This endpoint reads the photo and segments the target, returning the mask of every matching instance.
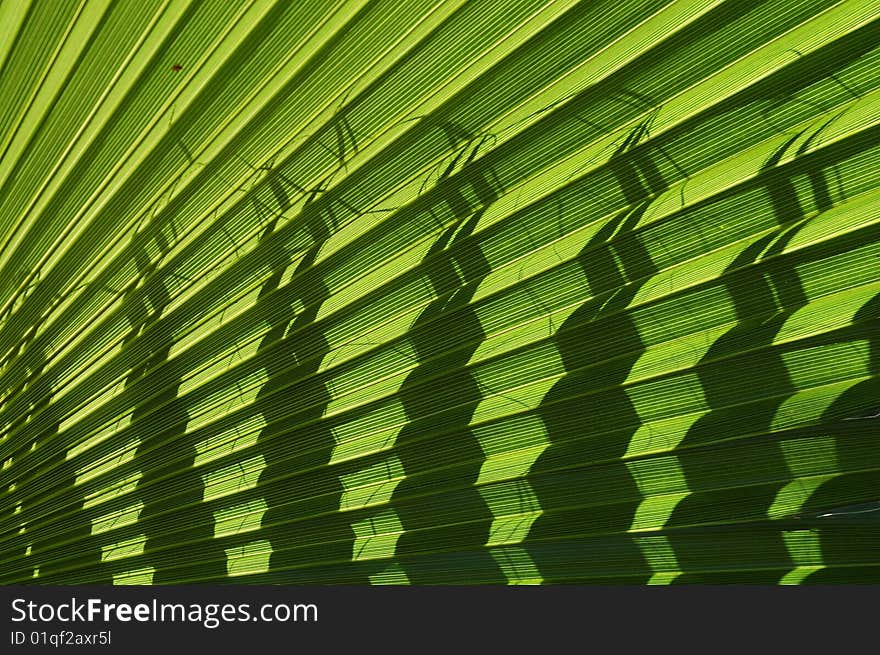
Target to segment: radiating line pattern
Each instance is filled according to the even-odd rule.
[[[873,0],[596,0],[453,0],[290,2],[279,0],[11,0],[0,9],[0,582],[154,584],[207,582],[400,584],[677,583],[753,582],[775,584],[880,581],[880,4]]]

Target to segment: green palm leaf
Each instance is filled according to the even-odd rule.
[[[876,581],[880,572],[880,450],[875,443],[880,394],[880,21],[874,1],[640,2],[250,2],[14,0],[0,5],[0,511],[0,579],[5,583],[256,583],[823,582]]]

